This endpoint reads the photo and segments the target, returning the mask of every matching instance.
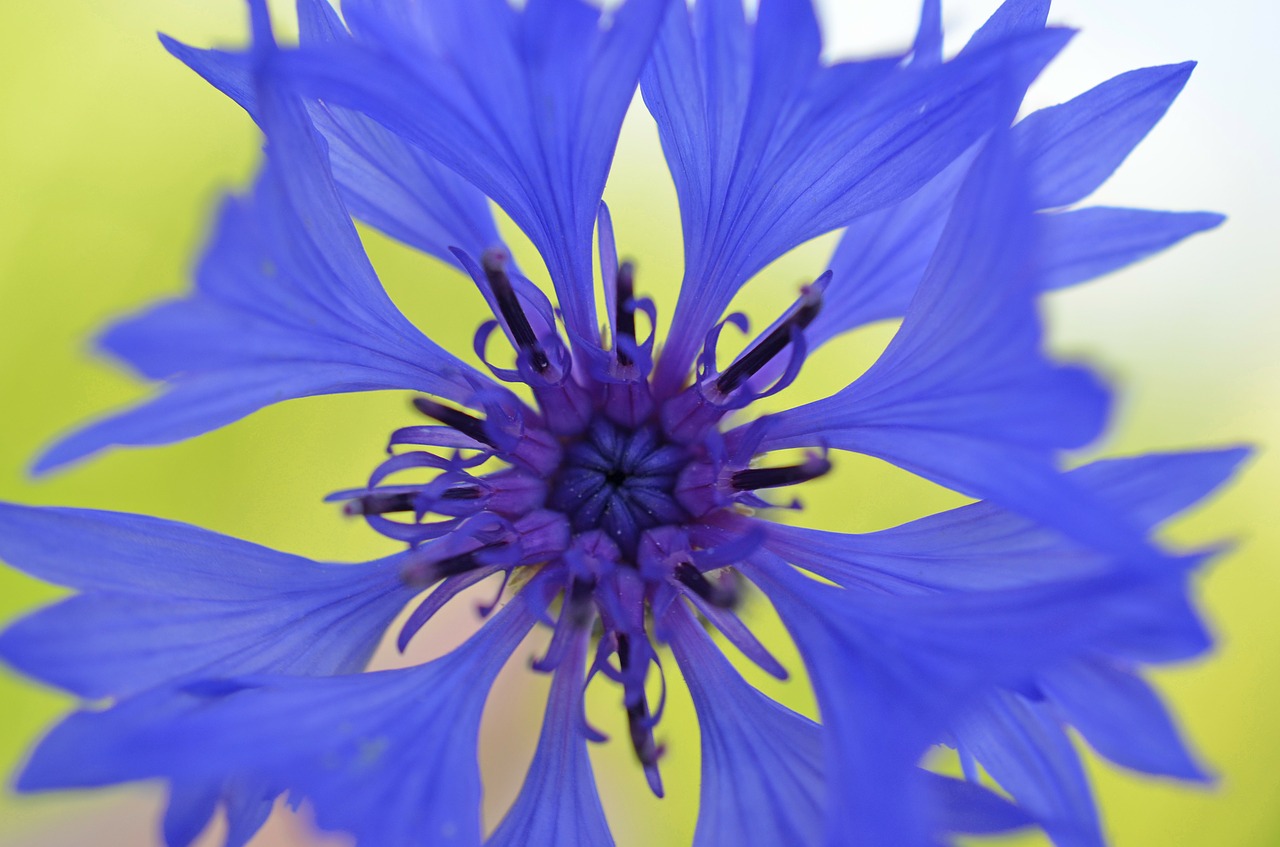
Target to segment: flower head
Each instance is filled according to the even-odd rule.
[[[696,844],[930,844],[952,832],[995,832],[1035,823],[1063,843],[1096,843],[1099,826],[1064,726],[1073,725],[1105,755],[1136,769],[1193,779],[1203,775],[1138,672],[1143,664],[1194,656],[1208,641],[1186,597],[1187,575],[1210,554],[1174,555],[1152,543],[1151,528],[1220,485],[1243,455],[1237,450],[1118,459],[1063,472],[1061,451],[1091,443],[1104,428],[1110,392],[1086,367],[1056,363],[1043,350],[1036,297],[1127,264],[1219,222],[1217,215],[1068,207],[1093,192],[1155,123],[1188,78],[1190,64],[1135,71],[1013,124],[1023,93],[1071,34],[1046,25],[1043,4],[1009,0],[955,57],[943,62],[938,4],[928,1],[912,51],[885,59],[825,65],[809,0],[764,0],[751,20],[739,0],[629,0],[608,13],[578,0],[444,0],[434,3],[347,0],[342,20],[323,0],[299,0],[300,46],[277,47],[262,2],[251,3],[254,39],[247,53],[196,50],[166,39],[168,48],[247,109],[267,135],[266,165],[251,193],[225,203],[191,294],[111,327],[103,346],[164,388],[155,399],[65,438],[40,460],[44,470],[115,444],[159,444],[193,436],[293,396],[393,388],[414,391],[419,420],[392,432],[389,456],[362,485],[331,496],[405,551],[358,566],[311,562],[186,527],[122,514],[0,507],[0,556],[81,594],[15,624],[0,638],[0,655],[27,673],[109,706],[78,711],[43,739],[18,783],[32,791],[162,777],[173,786],[165,838],[186,845],[221,803],[230,818],[229,843],[244,843],[282,792],[312,803],[318,823],[372,845],[481,843],[476,739],[488,688],[531,630],[549,633],[533,669],[553,676],[538,749],[521,793],[487,844],[611,843],[586,749],[604,738],[585,717],[583,690],[602,676],[616,687],[632,747],[652,792],[662,795],[664,660],[678,663],[702,723],[703,782]],[[656,121],[679,197],[687,268],[665,343],[639,266],[621,259],[602,192],[623,117],[638,85]],[[879,533],[834,534],[771,522],[778,495],[839,469],[835,450],[875,456],[982,501]],[[476,369],[424,337],[390,302],[362,249],[352,215],[464,271],[494,313],[475,335]],[[443,659],[403,670],[360,673],[383,630],[425,590],[398,634],[402,648],[452,596],[499,575],[502,586],[478,633]],[[730,358],[718,350],[725,329],[749,330],[729,301],[761,268],[802,242],[844,228],[831,268],[799,288],[794,304]],[[744,681],[706,627],[775,677],[788,671],[752,633],[740,600],[749,585],[769,598],[794,638],[815,685],[821,724],[776,704]],[[765,416],[755,404],[788,388],[815,347],[868,321],[901,316],[901,327],[874,366],[831,397]],[[499,237],[485,198],[495,200],[534,243],[554,282],[556,305],[524,275]],[[957,748],[970,780],[948,779],[920,765],[935,744]],[[981,787],[978,762],[1013,799]],[[597,314],[596,262],[606,311]]]

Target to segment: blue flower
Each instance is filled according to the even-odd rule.
[[[346,0],[342,20],[324,0],[299,0],[300,46],[277,47],[262,2],[251,3],[254,43],[246,53],[194,49],[166,38],[167,48],[246,109],[268,138],[264,168],[251,193],[225,201],[191,294],[115,324],[101,339],[105,350],[162,387],[157,397],[62,439],[37,462],[44,471],[115,445],[155,445],[196,436],[282,400],[317,394],[400,388],[431,423],[401,426],[366,484],[331,496],[406,550],[371,563],[317,563],[174,523],[115,513],[0,505],[0,557],[79,594],[13,624],[0,638],[0,656],[19,670],[88,701],[41,740],[17,781],[22,790],[81,788],[162,777],[171,787],[165,841],[186,846],[222,806],[230,844],[246,844],[282,793],[362,844],[612,844],[586,750],[604,739],[585,716],[584,691],[599,676],[616,686],[631,745],[652,792],[662,795],[664,660],[678,664],[701,722],[702,785],[695,844],[918,845],[1036,824],[1061,845],[1099,844],[1103,837],[1068,727],[1121,766],[1184,779],[1207,778],[1141,674],[1146,666],[1201,654],[1210,642],[1188,598],[1188,577],[1217,550],[1165,551],[1153,530],[1224,483],[1246,452],[1229,449],[1112,459],[1065,471],[1062,452],[1091,443],[1105,429],[1110,392],[1088,368],[1055,362],[1044,352],[1036,301],[1041,292],[1090,280],[1219,224],[1216,214],[1079,207],[1155,125],[1189,77],[1190,64],[1136,70],[1014,123],[1024,92],[1071,35],[1046,25],[1047,2],[1008,0],[956,56],[943,61],[939,3],[927,0],[912,50],[889,58],[826,65],[810,0],[763,0],[750,20],[739,0],[631,0],[606,13],[580,0],[441,0],[431,3]],[[623,118],[638,86],[656,122],[680,200],[686,271],[665,345],[635,266],[620,259],[602,192]],[[796,487],[833,471],[832,449],[874,455],[979,501],[878,533],[827,533],[768,521],[769,489]],[[435,345],[394,308],[364,254],[352,216],[462,270],[494,311],[473,345],[486,373]],[[536,754],[516,802],[486,838],[475,743],[493,680],[531,631],[550,634],[532,668],[553,676]],[[804,241],[844,229],[830,267],[734,359],[717,354],[731,299],[763,267]],[[812,349],[869,321],[901,317],[901,326],[876,364],[833,396],[770,415],[748,411],[792,383]],[[362,673],[383,632],[416,600],[397,636],[401,649],[460,590],[499,575],[503,585],[480,630],[453,653],[415,668]],[[745,682],[708,628],[771,675],[788,676],[738,613],[749,585],[767,596],[793,637],[814,685],[822,723],[788,710]],[[519,271],[494,226],[490,198],[530,237],[551,275],[557,306]],[[931,772],[921,760],[937,744],[956,749],[966,780]],[[515,351],[511,368],[488,355],[495,333]],[[793,465],[768,453],[805,448]],[[596,260],[607,309],[596,311]],[[1006,793],[985,787],[979,765]]]

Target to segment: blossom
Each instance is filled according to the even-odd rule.
[[[763,0],[752,20],[738,0],[629,0],[608,13],[577,0],[390,2],[299,0],[300,46],[277,47],[262,2],[252,3],[253,43],[244,54],[165,45],[249,112],[267,137],[264,168],[249,194],[225,201],[191,293],[110,327],[104,349],[161,386],[156,397],[62,439],[36,465],[44,471],[114,445],[159,445],[202,434],[278,401],[316,394],[399,388],[430,423],[401,426],[366,484],[331,496],[406,549],[370,563],[317,563],[178,524],[120,513],[0,506],[0,557],[78,594],[12,625],[0,638],[0,656],[20,670],[90,701],[43,738],[18,779],[21,790],[91,787],[161,777],[172,790],[163,830],[169,845],[190,844],[220,805],[229,819],[227,844],[247,843],[281,794],[310,804],[320,827],[352,833],[361,845],[612,843],[586,749],[605,740],[585,715],[584,690],[600,676],[616,686],[636,758],[652,792],[662,795],[663,661],[678,663],[702,724],[702,794],[695,843],[911,845],[1038,824],[1061,844],[1098,844],[1101,833],[1067,726],[1122,766],[1190,780],[1206,777],[1141,673],[1145,666],[1199,655],[1210,642],[1187,596],[1189,576],[1217,550],[1166,551],[1153,530],[1218,487],[1245,456],[1240,448],[1110,459],[1065,471],[1063,452],[1092,443],[1105,428],[1111,392],[1091,370],[1045,353],[1036,302],[1040,292],[1086,281],[1219,224],[1216,214],[1072,207],[1097,189],[1162,116],[1192,71],[1184,64],[1124,73],[1069,102],[1013,121],[1026,89],[1071,35],[1046,24],[1046,4],[1008,0],[957,55],[943,61],[939,4],[927,1],[912,50],[889,58],[827,65],[809,0]],[[687,269],[665,345],[638,267],[621,259],[602,194],[622,120],[638,87],[655,119],[679,197]],[[875,533],[830,533],[773,522],[769,490],[797,487],[836,469],[831,450],[873,455],[976,499],[971,505]],[[461,269],[494,311],[473,345],[484,372],[436,345],[394,308],[363,251],[352,216]],[[476,742],[484,703],[497,674],[534,630],[546,636],[533,670],[553,676],[536,754],[517,800],[487,838],[482,830]],[[830,267],[734,358],[717,355],[722,332],[749,324],[726,310],[736,292],[766,265],[813,236],[844,229]],[[830,397],[769,415],[752,411],[790,386],[813,348],[869,321],[901,316],[901,327],[873,367]],[[451,597],[492,576],[503,586],[476,634],[443,658],[400,670],[362,672],[379,637],[417,600],[397,636],[401,649]],[[748,684],[707,629],[775,677],[789,672],[751,632],[740,602],[749,584],[770,600],[794,639],[814,685],[821,723],[784,708]],[[556,305],[520,271],[493,223],[492,198],[532,240],[551,277]],[[967,780],[931,772],[921,759],[937,744],[957,749]],[[515,364],[491,356],[495,335],[506,337]],[[806,449],[791,465],[769,453]],[[596,261],[606,310],[596,314]],[[978,764],[1007,792],[984,786]]]

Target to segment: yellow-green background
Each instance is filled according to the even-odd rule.
[[[297,400],[181,446],[114,453],[46,480],[30,481],[24,467],[49,437],[99,412],[142,397],[144,388],[89,353],[91,333],[105,321],[184,287],[216,199],[251,175],[260,140],[246,117],[165,54],[153,36],[160,29],[201,44],[238,43],[244,14],[238,0],[121,0],[115,3],[69,0],[43,4],[6,2],[0,14],[0,498],[30,503],[91,506],[158,514],[319,558],[359,559],[388,549],[361,524],[340,520],[319,496],[360,481],[380,456],[387,432],[412,420],[402,395]],[[1094,454],[1247,441],[1267,445],[1280,417],[1277,312],[1280,126],[1271,114],[1276,74],[1262,69],[1279,22],[1273,6],[1260,0],[1200,3],[1078,0],[1056,4],[1054,18],[1086,29],[1034,93],[1037,104],[1053,103],[1128,67],[1198,58],[1203,64],[1169,118],[1099,197],[1109,203],[1223,210],[1233,217],[1224,229],[1103,283],[1052,298],[1049,315],[1056,347],[1101,366],[1123,391],[1113,432]],[[1185,541],[1238,537],[1239,551],[1206,575],[1200,591],[1222,645],[1212,660],[1158,674],[1196,744],[1222,778],[1207,791],[1141,780],[1091,761],[1108,830],[1119,845],[1280,845],[1280,680],[1276,521],[1280,466],[1264,451],[1234,488],[1173,529]],[[680,270],[675,204],[650,124],[643,117],[628,124],[608,194],[624,251],[639,261],[641,286],[668,309]],[[624,845],[688,843],[697,800],[696,732],[685,697],[675,695],[666,735],[668,801],[649,799],[622,743],[595,750],[608,812]],[[123,789],[90,796],[0,797],[0,845],[154,844],[156,795],[148,789]],[[833,477],[808,488],[806,521],[869,530],[960,501],[866,460],[840,457]],[[454,272],[373,236],[369,247],[394,296],[435,338],[465,352],[483,304]],[[517,670],[499,680],[480,749],[490,789],[486,812],[491,822],[514,794],[531,751],[546,682]],[[898,45],[909,37],[915,4],[906,0],[829,0],[821,6],[837,53]],[[72,704],[69,699],[0,672],[0,770],[11,772],[41,728]],[[780,261],[742,301],[759,318],[782,306],[799,282],[821,271],[829,239]],[[879,326],[842,342],[815,359],[796,395],[808,396],[856,373],[890,334]],[[55,590],[6,570],[0,573],[0,618],[7,619],[58,595]],[[416,658],[440,652],[466,634],[469,603],[419,637]],[[957,32],[973,28],[992,2],[949,3],[946,17]],[[593,715],[612,732],[621,729],[614,693],[601,686],[592,696]],[[261,844],[302,843],[305,825],[283,818],[270,824]],[[801,684],[770,689],[797,708],[812,708]],[[403,661],[387,651],[379,663]]]

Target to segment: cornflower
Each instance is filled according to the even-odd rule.
[[[248,842],[283,793],[364,846],[612,844],[586,750],[606,738],[587,720],[583,693],[599,676],[615,685],[636,759],[652,792],[662,796],[664,662],[678,664],[701,723],[702,781],[695,845],[920,845],[1036,824],[1064,846],[1103,841],[1068,726],[1114,762],[1148,773],[1205,779],[1140,670],[1203,652],[1210,642],[1186,594],[1190,573],[1216,551],[1169,552],[1152,541],[1153,528],[1221,485],[1245,454],[1241,448],[1111,459],[1065,471],[1062,452],[1089,444],[1104,430],[1111,393],[1087,367],[1055,362],[1044,352],[1036,298],[1124,266],[1221,222],[1219,215],[1076,206],[1105,180],[1164,113],[1191,73],[1190,63],[1137,70],[1014,122],[1025,91],[1072,34],[1047,25],[1047,2],[1008,0],[955,56],[943,61],[940,4],[927,0],[912,49],[886,58],[827,64],[809,0],[762,0],[753,18],[738,0],[630,0],[606,12],[580,0],[394,2],[299,0],[300,45],[278,47],[262,0],[254,0],[252,46],[243,53],[165,46],[248,111],[267,137],[264,169],[250,193],[225,201],[191,293],[112,326],[104,349],[162,387],[155,398],[64,438],[37,463],[43,472],[113,445],[156,445],[196,436],[290,397],[384,389],[408,390],[425,420],[393,431],[388,456],[363,485],[330,496],[406,549],[360,565],[316,562],[156,518],[85,510],[0,506],[0,553],[10,564],[80,593],[15,623],[0,638],[0,654],[17,669],[89,700],[42,739],[17,781],[22,790],[78,788],[160,777],[170,784],[165,843],[189,845],[222,806],[230,846]],[[638,266],[620,259],[603,193],[620,127],[638,85],[657,126],[679,197],[686,269],[665,345]],[[833,472],[832,450],[869,454],[975,499],[972,504],[874,533],[835,533],[773,522],[774,495]],[[494,313],[475,335],[477,369],[427,339],[390,302],[362,249],[353,216],[466,273]],[[533,630],[548,634],[531,668],[552,677],[538,748],[519,796],[491,834],[483,834],[476,746],[483,706],[497,674]],[[805,240],[844,230],[828,268],[735,357],[718,352],[724,329],[749,330],[729,301],[762,268]],[[490,577],[502,582],[479,630],[451,654],[415,667],[364,673],[373,649],[406,607],[400,649],[453,597]],[[830,397],[768,415],[755,404],[790,387],[812,350],[866,323],[901,317],[894,337],[871,368]],[[723,651],[723,642],[778,679],[789,674],[739,615],[748,585],[770,601],[793,638],[813,682],[821,723],[787,709],[748,684]],[[549,271],[557,305],[522,273],[494,226],[490,198],[528,235]],[[936,744],[956,749],[966,778],[945,777],[921,764]],[[515,362],[493,357],[503,336]]]

